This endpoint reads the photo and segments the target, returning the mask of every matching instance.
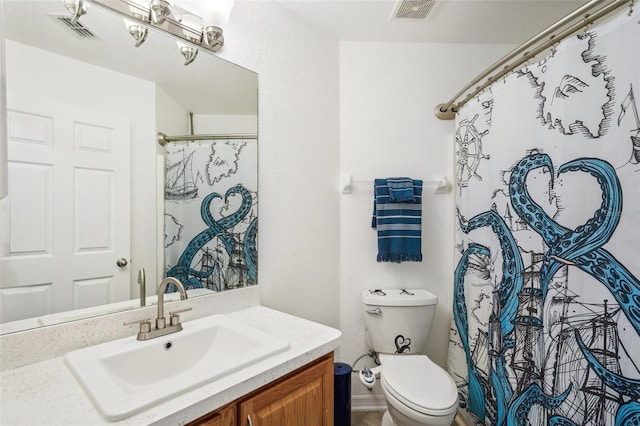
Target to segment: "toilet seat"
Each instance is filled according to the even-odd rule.
[[[449,416],[457,410],[458,402],[457,388],[453,380],[446,371],[434,363],[426,355],[388,355],[380,354],[380,360],[382,365],[381,374],[381,383],[385,390],[399,402],[416,412],[435,417]]]

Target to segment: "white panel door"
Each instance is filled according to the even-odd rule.
[[[2,322],[109,303],[129,299],[129,266],[119,267],[116,262],[119,258],[130,259],[130,126],[128,118],[49,100],[17,96],[8,93],[9,196],[2,200],[2,244],[0,248],[0,318]]]

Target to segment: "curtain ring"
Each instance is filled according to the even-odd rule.
[[[590,23],[587,19],[587,17],[585,17],[585,23],[583,33],[581,37],[579,38],[587,38],[588,34],[589,26],[590,28]],[[634,0],[630,0],[632,1]]]

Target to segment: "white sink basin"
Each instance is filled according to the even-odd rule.
[[[120,420],[179,394],[220,378],[252,363],[288,349],[288,342],[245,325],[236,323],[221,315],[215,315],[184,323],[182,331],[145,341],[139,341],[133,336],[71,352],[66,355],[65,361],[100,412],[108,421]]]

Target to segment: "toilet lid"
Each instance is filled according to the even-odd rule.
[[[382,370],[381,368],[382,384],[388,392],[401,402],[411,408],[422,413],[435,416],[443,416],[449,414],[457,409],[458,395],[455,383],[445,370],[434,363],[425,355],[392,355],[381,357]]]

